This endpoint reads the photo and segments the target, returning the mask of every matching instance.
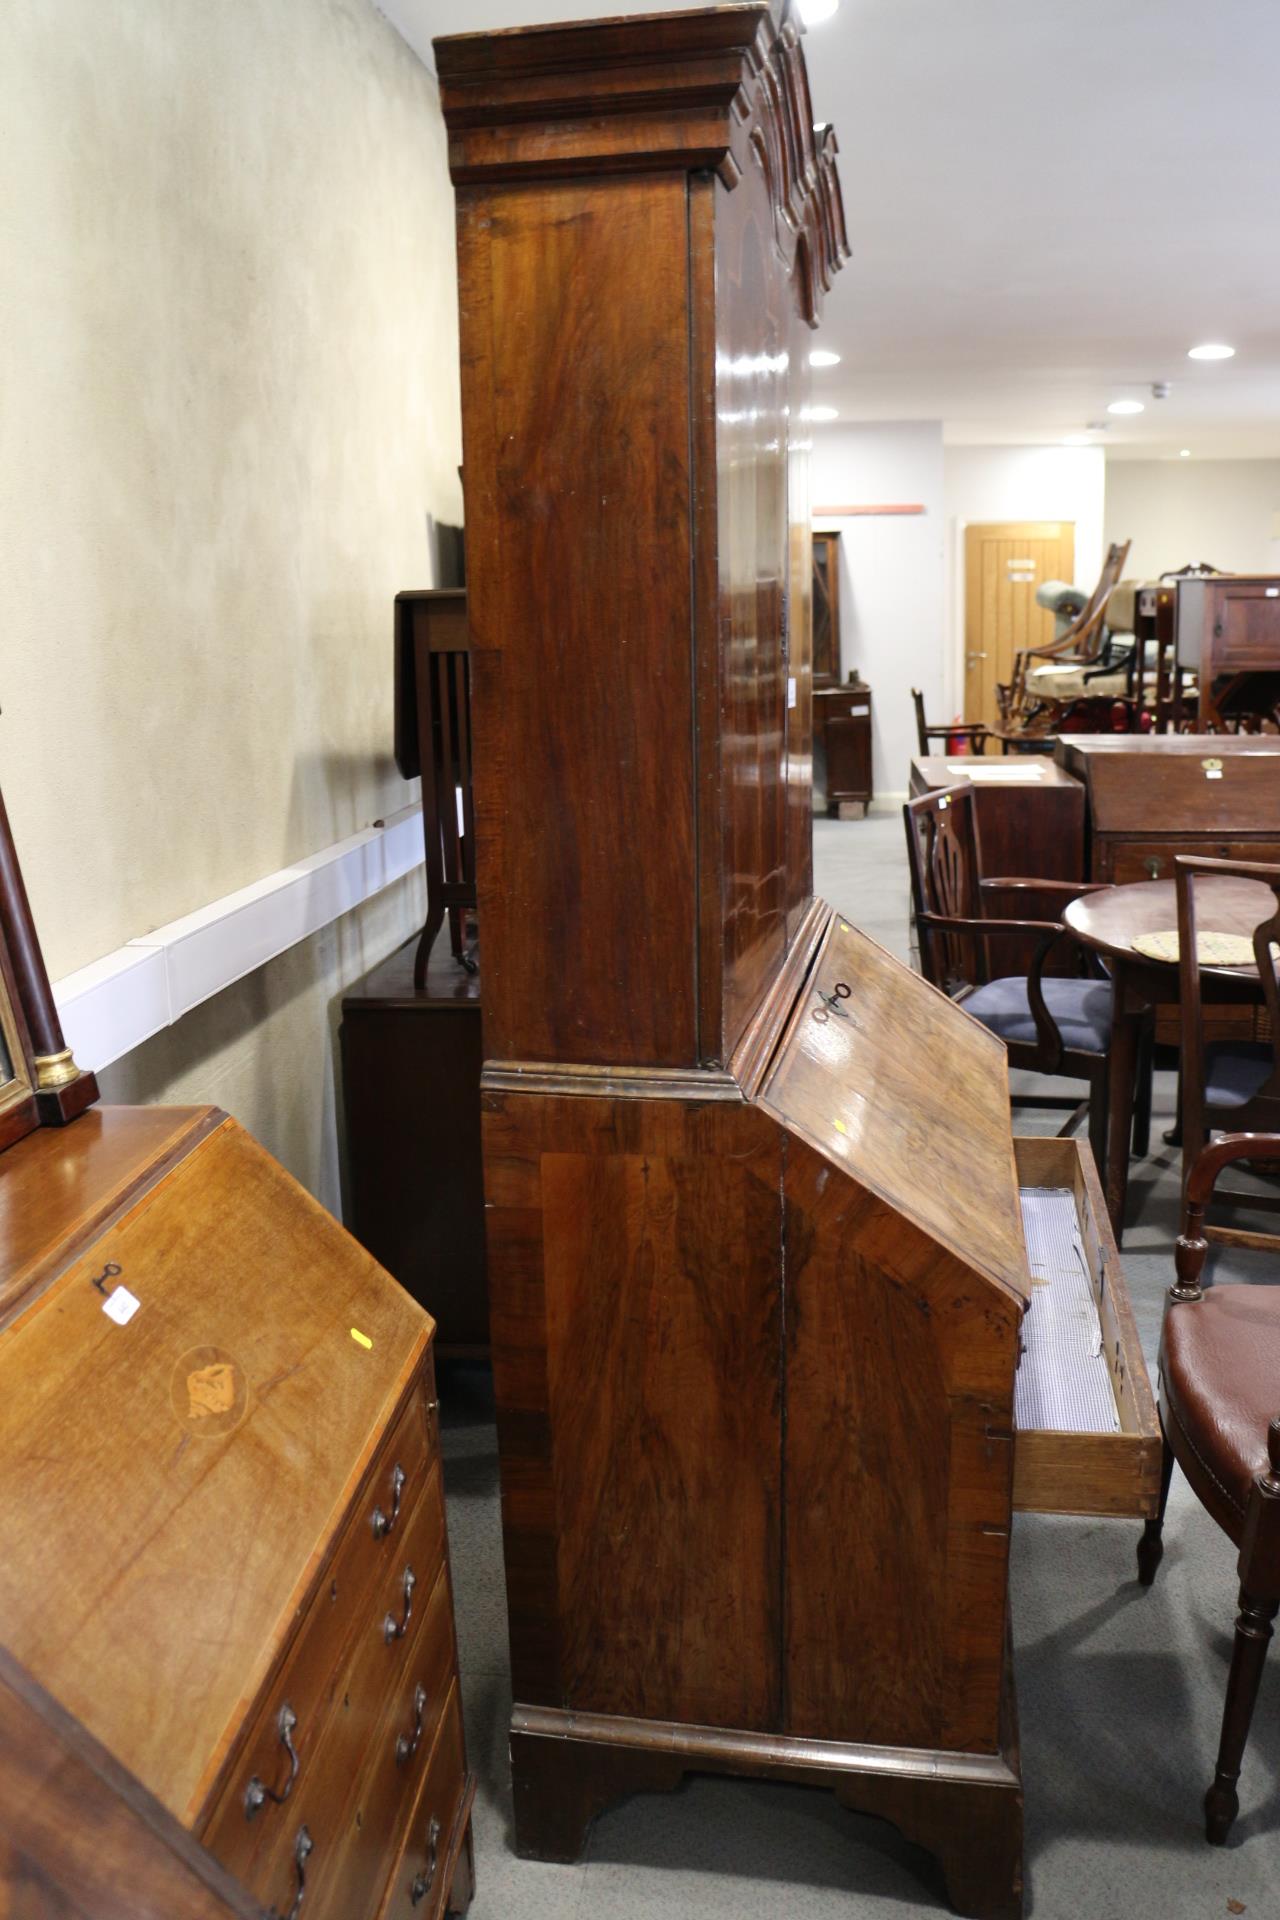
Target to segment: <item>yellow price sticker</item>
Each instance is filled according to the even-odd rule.
[[[359,1345],[367,1350],[371,1350],[373,1343],[372,1339],[364,1333],[353,1327],[350,1331],[350,1337]]]

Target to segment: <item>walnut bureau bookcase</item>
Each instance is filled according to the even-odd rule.
[[[212,1108],[104,1107],[64,1045],[1,803],[0,808],[0,1453],[0,1913],[323,1915],[332,1920],[434,1920],[470,1900],[472,1782],[464,1753],[428,1316],[232,1119]],[[74,1795],[79,1824],[60,1824]]]
[[[823,294],[847,252],[832,133],[814,129],[799,35],[784,8],[757,4],[436,41],[457,200],[479,908],[485,976],[482,1097],[491,1307],[514,1693],[511,1739],[518,1851],[572,1860],[594,1815],[619,1796],[709,1770],[819,1783],[935,1850],[962,1912],[1013,1916],[1021,1907],[1021,1796],[1008,1635],[1008,1554],[1012,1506],[1138,1515],[1154,1509],[1160,1449],[1148,1384],[1092,1167],[1071,1142],[1012,1143],[1003,1047],[812,895],[807,354]],[[1015,1377],[1031,1292],[1019,1184],[1068,1195],[1099,1319],[1106,1431],[1014,1431]]]

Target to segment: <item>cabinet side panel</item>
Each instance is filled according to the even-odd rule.
[[[723,886],[724,1048],[727,1057],[785,952],[787,903],[786,754],[787,698],[787,627],[791,617],[788,503],[789,354],[792,295],[774,237],[773,199],[755,147],[733,192],[717,191],[716,248],[718,475]]]
[[[693,1065],[697,1056],[693,822],[687,181],[684,174],[462,190],[458,214],[479,904],[484,943],[486,1056],[622,1064]]]
[[[793,432],[788,458],[788,517],[790,572],[790,601],[786,727],[786,822],[787,924],[788,944],[795,937],[813,893],[813,765],[814,579],[809,447],[803,428]],[[812,382],[807,361],[814,334],[797,313],[791,319],[790,422],[799,423],[808,407]],[[836,562],[839,542],[832,542],[832,563]]]
[[[939,1251],[902,1216],[860,1190],[794,1138],[787,1147],[786,1642],[787,1732],[809,1737],[991,1753],[997,1748],[1007,1582],[1012,1464],[1011,1404],[1018,1310],[985,1281]]]
[[[777,1128],[746,1108],[511,1095],[486,1115],[487,1141],[506,1163],[490,1183],[493,1334],[503,1448],[504,1515],[516,1698],[590,1711],[764,1730],[775,1727],[779,1705],[781,1160]]]

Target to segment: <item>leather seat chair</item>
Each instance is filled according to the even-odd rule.
[[[1215,1775],[1204,1800],[1207,1839],[1223,1845],[1239,1810],[1237,1785],[1274,1619],[1280,1609],[1280,1288],[1244,1285],[1203,1288],[1202,1275],[1209,1244],[1200,1231],[1216,1178],[1227,1164],[1242,1161],[1280,1163],[1280,1135],[1239,1134],[1219,1140],[1199,1154],[1188,1181],[1183,1232],[1176,1245],[1176,1282],[1168,1294],[1160,1351],[1160,1415],[1164,1441],[1164,1467],[1159,1514],[1147,1524],[1138,1552],[1139,1580],[1150,1586],[1163,1553],[1162,1529],[1173,1466],[1176,1460],[1199,1500],[1238,1549],[1239,1609]]]

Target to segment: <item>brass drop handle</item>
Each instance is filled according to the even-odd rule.
[[[1144,861],[1144,869],[1151,880],[1158,879],[1163,863],[1159,857],[1152,856]]]
[[[244,1800],[246,1820],[252,1820],[259,1809],[268,1801],[281,1806],[289,1799],[298,1775],[300,1762],[291,1738],[298,1724],[297,1715],[286,1701],[276,1719],[279,1739],[289,1758],[290,1772],[282,1789],[278,1792],[270,1788],[255,1774],[251,1779],[246,1790]]]
[[[440,1820],[433,1815],[428,1828],[428,1858],[425,1872],[420,1872],[415,1876],[410,1889],[410,1901],[415,1907],[430,1891],[435,1878],[438,1862],[438,1841],[440,1833]]]
[[[403,1490],[407,1479],[406,1471],[398,1461],[392,1473],[392,1507],[389,1517],[379,1506],[375,1507],[372,1517],[372,1529],[376,1539],[383,1539],[392,1533],[399,1518]]]
[[[427,1697],[426,1688],[420,1682],[414,1690],[413,1701],[415,1717],[412,1735],[401,1735],[396,1739],[395,1756],[398,1765],[403,1765],[415,1755],[419,1746],[423,1729],[423,1719]]]
[[[388,1644],[397,1639],[402,1638],[406,1631],[412,1616],[412,1595],[417,1582],[416,1577],[411,1566],[406,1566],[402,1583],[404,1607],[402,1619],[398,1623],[390,1612],[385,1615],[383,1626],[384,1636]]]
[[[297,1884],[295,1896],[286,1920],[297,1920],[305,1897],[306,1889],[306,1862],[314,1848],[314,1843],[305,1823],[300,1829],[295,1843],[294,1856]],[[273,1905],[270,1911],[270,1920],[280,1920]]]

